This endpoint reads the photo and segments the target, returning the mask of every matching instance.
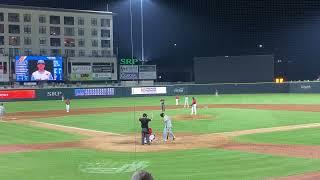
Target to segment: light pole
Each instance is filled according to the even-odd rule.
[[[144,65],[144,59],[145,61],[144,56],[144,25],[143,10],[143,0],[140,0],[141,12],[141,50],[142,58],[142,62]]]

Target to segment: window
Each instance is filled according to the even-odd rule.
[[[31,22],[31,14],[24,14],[24,22]]]
[[[25,48],[24,51],[24,55],[31,55],[32,54],[32,50],[29,48]]]
[[[9,56],[12,57],[20,55],[20,51],[19,48],[9,48]]]
[[[92,56],[96,56],[95,57],[99,55],[98,50],[92,50]]]
[[[14,34],[20,34],[20,26],[18,25],[9,25],[9,33]]]
[[[27,34],[31,34],[31,25],[25,25],[24,28],[24,33]]]
[[[111,55],[110,51],[108,50],[103,50],[102,49],[101,54],[103,57],[107,57]]]
[[[101,47],[108,48],[110,48],[110,40],[101,40]]]
[[[110,38],[110,30],[108,30],[102,29],[101,32],[101,37],[106,38]]]
[[[56,47],[61,46],[61,39],[59,38],[50,38],[50,45]]]
[[[4,13],[0,13],[0,21],[3,22],[4,20]]]
[[[47,50],[45,49],[40,49],[40,55],[44,55],[44,56],[48,55],[47,52]]]
[[[66,16],[64,18],[64,24],[67,25],[74,25],[74,17],[70,17]]]
[[[96,18],[92,18],[91,21],[91,25],[93,26],[97,26],[97,19]]]
[[[67,36],[74,36],[74,28],[69,27],[65,27],[64,30],[64,35]]]
[[[85,40],[83,39],[79,39],[78,44],[79,47],[85,47]]]
[[[4,24],[0,24],[0,33],[4,33]]]
[[[60,24],[60,16],[50,16],[50,24]]]
[[[39,18],[39,23],[46,23],[46,16],[42,15],[40,15]]]
[[[39,40],[39,44],[42,46],[46,46],[47,44],[47,39],[45,38],[40,38]]]
[[[20,37],[18,36],[9,36],[9,45],[14,46],[20,46]]]
[[[51,49],[51,56],[57,56],[61,55],[61,49]]]
[[[50,35],[57,36],[59,36],[61,34],[60,31],[60,27],[50,27]]]
[[[5,48],[0,48],[0,54],[5,54]]]
[[[4,36],[0,36],[0,45],[4,45]]]
[[[92,40],[92,47],[98,47],[98,40]]]
[[[78,36],[84,36],[84,28],[79,28],[78,31]]]
[[[98,33],[97,29],[92,29],[91,31],[91,35],[94,37],[95,37],[99,34]]]
[[[31,37],[24,37],[24,45],[31,45],[32,44],[31,41],[32,43]]]
[[[40,26],[39,29],[39,34],[46,34],[46,26]]]
[[[20,22],[20,17],[18,13],[8,13],[8,21],[11,22]]]
[[[85,55],[85,50],[79,50],[79,57],[84,57]]]
[[[65,47],[75,47],[75,39],[71,38],[66,38],[65,37],[64,42]]]
[[[82,17],[78,17],[78,25],[84,25],[84,18]]]
[[[72,57],[76,56],[75,55],[75,50],[71,49],[65,49],[65,56]]]
[[[101,27],[110,27],[110,19],[101,19]]]

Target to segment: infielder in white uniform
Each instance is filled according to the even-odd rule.
[[[196,115],[197,113],[197,103],[195,98],[193,96],[192,98],[191,112],[191,115]]]
[[[166,142],[167,140],[167,138],[168,132],[170,136],[173,141],[175,140],[175,137],[172,131],[172,125],[171,118],[163,113],[162,113],[159,115],[163,118],[164,126],[163,137],[163,141]]]
[[[68,97],[65,102],[66,106],[66,112],[69,113],[70,109],[70,99]]]
[[[0,106],[0,120],[2,121],[5,114],[5,109],[3,103],[1,103]]]
[[[185,96],[184,101],[184,108],[189,108],[189,97],[187,96]]]
[[[45,61],[43,60],[38,60],[37,65],[38,70],[32,73],[31,80],[32,81],[49,80],[53,80],[53,76],[52,76],[51,72],[45,70]]]

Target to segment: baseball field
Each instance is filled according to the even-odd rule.
[[[0,179],[9,180],[57,180],[128,180],[135,170],[144,169],[150,172],[158,180],[172,180],[253,179],[296,179],[311,178],[320,179],[320,94],[243,94],[241,95],[202,95],[196,96],[198,104],[198,115],[190,117],[190,109],[175,105],[175,97],[143,97],[71,100],[71,109],[69,113],[65,112],[65,104],[61,100],[49,101],[29,101],[4,103],[7,113],[4,121],[0,121]],[[162,137],[163,124],[160,115],[160,98],[164,98],[167,106],[166,114],[172,118],[173,128],[176,138],[174,142],[162,143]],[[156,134],[156,138],[151,145],[140,146],[140,124],[138,120],[142,113],[147,113],[152,119],[150,126]]]

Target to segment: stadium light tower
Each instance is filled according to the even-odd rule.
[[[145,61],[144,56],[144,21],[143,14],[144,16],[143,11],[143,0],[140,0],[141,12],[141,51],[142,63],[146,62]]]

